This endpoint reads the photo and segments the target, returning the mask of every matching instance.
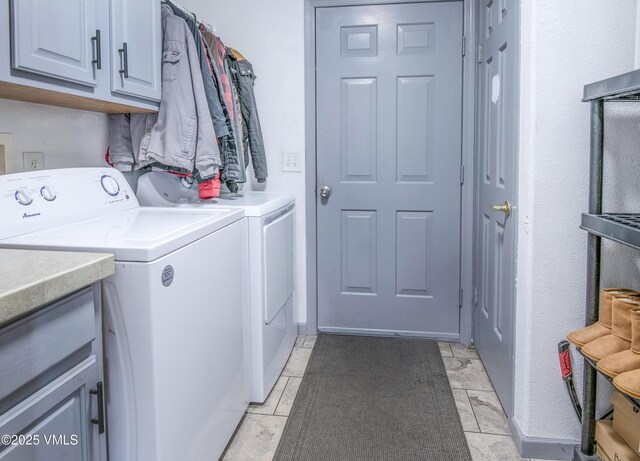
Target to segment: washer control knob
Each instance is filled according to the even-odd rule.
[[[114,197],[118,195],[120,191],[120,186],[118,182],[112,177],[108,175],[103,175],[101,178],[101,184],[106,193]]]
[[[33,197],[27,190],[21,189],[15,192],[15,198],[20,204],[25,206],[30,205],[33,201]]]
[[[51,189],[49,186],[44,186],[40,189],[40,193],[43,198],[48,201],[53,201],[56,199],[56,195]]]

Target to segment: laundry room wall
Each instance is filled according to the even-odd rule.
[[[13,172],[23,171],[23,152],[44,152],[44,168],[57,168],[87,166],[104,166],[104,154],[108,144],[107,119],[106,114],[0,99],[0,133],[11,133],[13,144]]]
[[[581,212],[586,211],[588,202],[589,131],[589,104],[581,102],[583,85],[634,69],[636,1],[619,1],[604,9],[599,0],[590,0],[577,3],[543,0],[534,2],[522,2],[521,101],[520,136],[517,310],[516,331],[515,424],[526,438],[579,440],[579,426],[560,376],[556,345],[567,333],[584,325],[587,234],[579,228]],[[640,211],[640,185],[637,180],[640,169],[638,138],[640,134],[640,103],[614,103],[606,106],[605,147],[605,210]],[[605,286],[628,286],[640,289],[640,264],[636,253],[626,248],[607,244],[604,252],[602,281]],[[574,365],[580,396],[582,384],[582,361],[574,353]],[[605,382],[599,387],[605,403],[609,389]]]
[[[264,189],[271,191],[285,191],[293,193],[296,199],[296,290],[294,296],[295,322],[306,323],[306,259],[304,157],[305,148],[304,113],[304,5],[303,0],[179,0],[180,4],[196,14],[198,18],[212,25],[225,44],[238,50],[253,64],[256,75],[255,92],[267,155],[269,177],[265,186],[253,182],[246,185],[248,189]],[[301,173],[282,172],[282,152],[298,152],[301,160]]]

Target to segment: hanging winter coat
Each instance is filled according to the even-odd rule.
[[[223,159],[222,179],[232,193],[237,191],[237,183],[244,183],[246,179],[245,171],[246,165],[242,148],[242,128],[240,110],[234,92],[229,68],[226,61],[227,52],[225,46],[215,35],[201,27],[201,32],[212,57],[211,64],[219,81],[223,104],[227,110],[230,133],[230,138],[222,139],[220,143]],[[226,143],[233,143],[233,149],[225,149]]]
[[[172,6],[171,1],[166,2],[172,9],[174,14],[185,21],[193,37],[200,66],[200,70],[203,78],[204,87],[210,114],[213,122],[215,132],[217,137],[227,136],[229,132],[224,111],[220,99],[218,86],[209,61],[208,48],[203,38],[198,25],[194,18],[183,11],[179,8]]]
[[[256,78],[253,68],[250,62],[236,50],[228,48],[227,60],[232,73],[234,84],[238,92],[245,134],[245,139],[243,139],[243,144],[248,143],[255,176],[259,183],[264,182],[268,176],[266,155],[254,92],[254,82]]]
[[[221,162],[212,120],[209,110],[195,44],[186,22],[174,15],[170,7],[163,4],[162,9],[163,45],[162,68],[162,100],[157,114],[126,115],[110,116],[110,153],[113,164],[122,171],[154,167],[185,174],[193,173],[197,183],[216,178]],[[143,137],[138,141],[134,133],[139,133]],[[128,133],[124,126],[128,123],[130,127]]]

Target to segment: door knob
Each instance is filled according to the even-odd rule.
[[[330,186],[325,185],[320,188],[320,196],[323,198],[327,198],[331,196],[332,192],[332,190]]]
[[[491,210],[494,211],[499,212],[503,212],[507,218],[508,217],[509,217],[511,213],[512,209],[511,205],[508,200],[503,203],[505,204],[499,205],[491,205]]]

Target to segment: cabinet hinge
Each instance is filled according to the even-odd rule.
[[[461,308],[463,305],[464,291],[462,287],[459,290],[459,307]]]
[[[460,173],[460,184],[463,185],[464,185],[465,179],[465,169],[464,164],[461,164]]]
[[[483,53],[482,46],[480,45],[478,45],[477,56],[477,61],[478,63],[482,63],[483,57]]]
[[[462,39],[462,55],[463,57],[466,56],[466,36],[463,36]]]

